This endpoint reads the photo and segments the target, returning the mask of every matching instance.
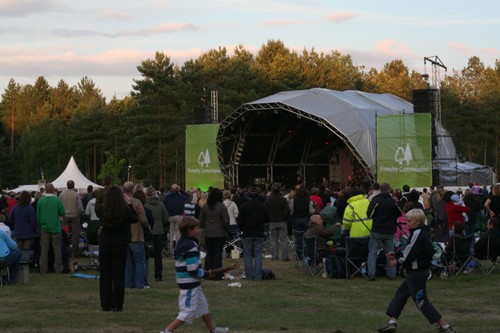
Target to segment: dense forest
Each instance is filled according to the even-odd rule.
[[[69,86],[63,79],[55,86],[50,86],[44,77],[38,77],[33,84],[20,85],[12,78],[1,96],[0,109],[0,188],[12,188],[22,184],[34,183],[43,176],[48,180],[53,180],[63,171],[71,155],[75,157],[80,169],[90,179],[99,183],[105,174],[115,174],[117,184],[126,179],[129,172],[136,179],[148,179],[155,186],[184,181],[184,140],[185,126],[194,122],[205,98],[210,97],[210,91],[218,90],[219,121],[244,103],[282,91],[319,87],[336,90],[358,90],[376,93],[391,93],[411,102],[413,89],[425,89],[426,83],[418,72],[412,71],[399,59],[390,60],[381,70],[369,69],[353,63],[351,57],[336,51],[327,54],[305,49],[300,53],[290,50],[281,41],[269,40],[255,55],[239,45],[230,56],[226,48],[213,49],[179,66],[174,65],[167,54],[157,52],[153,58],[142,61],[137,68],[142,78],[131,82],[131,95],[121,99],[106,100],[91,78],[84,77],[74,86]],[[450,73],[441,81],[442,121],[454,140],[458,153],[466,160],[491,166],[498,170],[500,123],[500,59],[496,61],[494,68],[485,66],[478,57],[471,57],[463,69]]]

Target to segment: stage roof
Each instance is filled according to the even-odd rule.
[[[341,135],[348,145],[354,148],[357,153],[371,170],[376,170],[376,115],[413,113],[413,104],[391,94],[376,94],[357,91],[336,91],[319,88],[314,89],[282,92],[245,104],[249,106],[272,104],[285,105],[319,118],[333,127]]]

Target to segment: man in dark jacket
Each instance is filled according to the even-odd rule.
[[[278,260],[278,242],[281,242],[282,250],[282,261],[288,261],[288,239],[287,222],[290,215],[290,209],[287,201],[281,194],[281,185],[276,183],[272,185],[272,193],[267,199],[265,205],[268,210],[270,219],[270,224],[269,229],[270,233],[271,247],[272,260]]]
[[[169,241],[169,252],[173,253],[174,246],[175,241],[180,240],[180,233],[178,227],[179,223],[182,221],[184,212],[184,202],[188,199],[188,195],[182,191],[180,186],[174,183],[171,187],[171,191],[165,196],[163,202],[167,210],[169,217],[170,228]]]
[[[496,218],[490,218],[487,225],[488,231],[481,236],[479,240],[475,244],[474,249],[476,257],[480,259],[488,259],[494,261],[500,256],[500,221]]]
[[[262,280],[262,255],[264,244],[264,227],[266,223],[269,223],[269,213],[264,203],[260,201],[260,189],[257,187],[249,187],[248,192],[250,200],[244,203],[240,208],[239,215],[237,218],[237,223],[242,233],[243,252],[246,280]]]
[[[368,279],[372,281],[375,279],[377,253],[381,248],[385,251],[387,258],[386,274],[390,279],[395,278],[397,271],[396,267],[390,265],[390,255],[394,255],[394,236],[397,226],[397,218],[401,216],[401,212],[398,207],[396,202],[390,194],[390,185],[384,182],[380,187],[380,193],[372,199],[368,207],[367,216],[373,220],[369,243],[368,270]]]

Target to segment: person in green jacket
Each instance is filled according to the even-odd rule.
[[[64,203],[56,196],[55,189],[52,183],[46,184],[44,197],[40,199],[37,205],[37,223],[40,230],[40,241],[41,245],[40,264],[40,273],[44,274],[48,272],[48,254],[51,243],[53,248],[54,258],[54,269],[56,273],[62,273],[63,269],[61,250],[61,220],[65,215]]]

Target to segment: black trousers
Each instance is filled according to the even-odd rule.
[[[225,242],[225,238],[217,237],[208,237],[210,238],[205,237],[206,254],[205,263],[205,270],[220,268],[222,267],[222,253]],[[222,278],[223,274],[220,274],[214,278],[218,279]]]
[[[428,299],[426,292],[426,284],[429,273],[429,269],[422,269],[418,270],[408,271],[407,275],[405,279],[397,290],[395,295],[388,307],[386,311],[386,314],[391,317],[399,318],[402,311],[409,297],[412,298],[418,308],[431,324],[438,322],[441,318],[440,314]]]
[[[102,310],[107,311],[114,309],[121,310],[123,309],[125,286],[125,268],[127,256],[127,244],[120,244],[114,245],[104,244],[100,244],[99,249],[100,277],[100,298]]]
[[[164,236],[163,234],[159,235],[154,235],[154,266],[155,270],[154,277],[157,278],[162,278],[163,263],[162,262],[162,251]]]

